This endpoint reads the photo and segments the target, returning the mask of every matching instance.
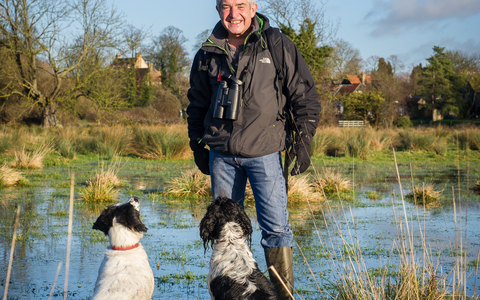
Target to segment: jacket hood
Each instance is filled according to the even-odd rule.
[[[228,35],[228,33],[220,20],[215,26],[210,36],[207,41],[202,44],[202,50],[207,50],[205,47],[206,45],[209,50],[210,46],[215,46],[224,48]],[[261,33],[270,27],[269,20],[265,15],[258,13],[253,17],[257,19],[252,22],[254,29],[253,30],[247,39],[250,39],[252,35],[256,35],[259,38],[261,38]],[[254,25],[258,23],[258,26]]]

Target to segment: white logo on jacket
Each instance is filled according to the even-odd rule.
[[[259,60],[261,62],[266,64],[270,64],[271,62],[269,58],[263,58]]]

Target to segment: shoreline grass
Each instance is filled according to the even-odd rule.
[[[319,243],[319,248],[331,272],[328,276],[314,273],[302,249],[302,245],[296,244],[318,289],[317,294],[320,298],[351,300],[362,299],[392,299],[438,300],[443,299],[479,299],[477,295],[468,296],[466,287],[468,274],[471,273],[472,265],[468,271],[465,255],[457,255],[463,248],[462,226],[468,226],[457,221],[458,214],[455,202],[461,204],[461,200],[453,195],[455,234],[451,256],[454,262],[450,269],[441,265],[439,260],[429,247],[426,229],[421,216],[425,217],[426,205],[414,206],[414,216],[407,212],[397,160],[394,152],[395,165],[400,195],[393,194],[391,200],[395,226],[397,230],[396,238],[391,242],[391,247],[385,260],[380,260],[377,269],[373,270],[368,267],[365,259],[367,255],[362,247],[361,240],[357,235],[357,223],[354,212],[350,209],[345,209],[340,201],[340,209],[336,212],[330,205],[328,199],[320,209],[320,214],[310,210],[310,217],[314,225]],[[441,194],[432,187],[430,192],[437,196]],[[426,188],[422,185],[421,191],[424,198]],[[400,200],[400,207],[395,206],[396,200]],[[475,277],[478,270],[478,262],[476,264]],[[317,229],[323,227],[323,232]],[[324,282],[323,286],[318,282]],[[309,246],[303,245],[304,249]]]
[[[24,148],[23,152],[17,150],[17,156],[24,156],[45,145],[51,145],[51,150],[55,150],[57,154],[68,159],[76,159],[77,155],[97,154],[107,159],[111,159],[116,155],[136,157],[153,160],[164,160],[191,159],[192,155],[189,145],[186,123],[172,125],[100,126],[75,126],[60,128],[43,129],[34,127],[21,127],[17,129],[11,127],[3,126],[0,135],[0,153],[10,155],[14,149],[20,149]],[[402,129],[376,129],[369,127],[359,128],[322,127],[317,129],[317,133],[313,139],[311,149],[312,158],[352,158],[370,160],[382,157],[385,151],[389,152],[393,148],[399,153],[414,153],[418,155],[433,155],[432,159],[441,160],[448,160],[452,155],[456,155],[459,148],[466,155],[472,155],[480,161],[480,128],[464,127],[448,127],[438,126],[427,128],[423,127]]]

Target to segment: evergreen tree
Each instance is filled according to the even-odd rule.
[[[376,70],[382,78],[383,77],[388,76],[392,76],[393,74],[393,70],[392,66],[390,62],[387,63],[384,58],[379,58],[377,70]]]
[[[319,79],[324,67],[327,58],[332,52],[333,48],[326,46],[320,47],[318,46],[315,34],[315,28],[316,24],[307,18],[300,26],[300,29],[298,33],[291,27],[280,23],[280,29],[287,37],[293,41],[299,50],[308,66],[315,80]]]
[[[420,80],[418,81],[419,89],[419,94],[423,96],[427,102],[427,108],[432,110],[439,109],[444,114],[453,113],[458,115],[465,111],[465,101],[461,96],[461,91],[465,89],[465,76],[460,75],[456,75],[453,69],[453,64],[445,52],[445,48],[443,47],[433,46],[434,53],[431,57],[427,59],[428,64],[422,71]]]
[[[423,68],[421,62],[419,65],[413,67],[410,76],[410,83],[413,89],[413,95],[417,95],[418,93],[418,89],[419,89],[418,84]]]

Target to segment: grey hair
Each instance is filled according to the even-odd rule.
[[[247,1],[249,4],[251,8],[256,2],[256,0],[247,0]],[[220,5],[222,0],[216,0],[216,5],[219,9],[220,7]]]

